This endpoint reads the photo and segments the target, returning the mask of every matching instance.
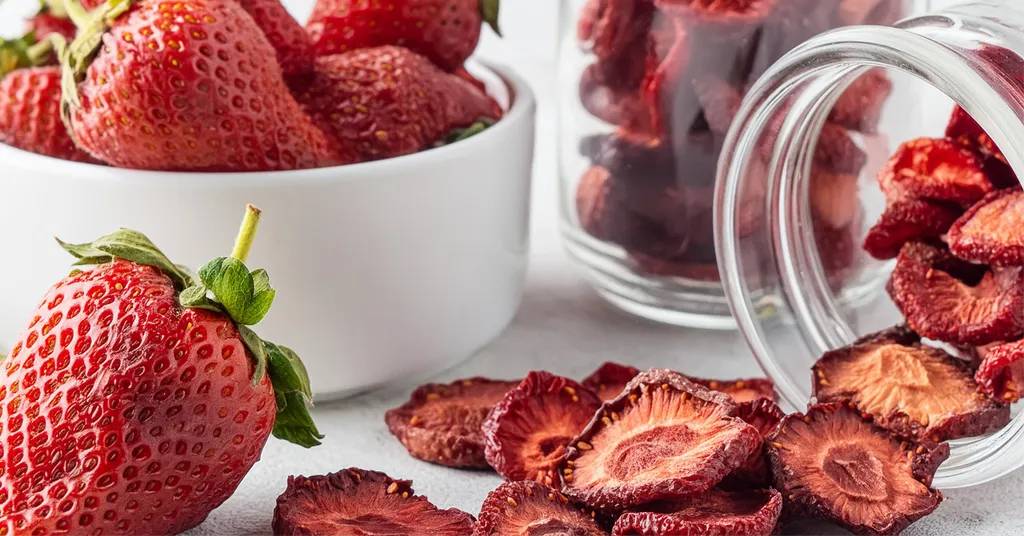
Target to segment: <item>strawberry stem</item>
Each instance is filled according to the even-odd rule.
[[[261,215],[261,211],[249,203],[246,208],[246,212],[237,237],[231,257],[245,264],[253,243]]]

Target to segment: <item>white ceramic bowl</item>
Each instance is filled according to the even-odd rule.
[[[278,295],[269,316],[255,330],[265,338],[295,348],[308,368],[318,400],[336,398],[395,380],[438,371],[464,359],[498,335],[508,325],[520,302],[528,248],[529,202],[536,104],[532,91],[520,77],[502,68],[475,69],[497,99],[508,104],[507,116],[485,132],[456,144],[405,157],[345,167],[287,172],[235,174],[192,174],[131,171],[60,161],[0,145],[0,246],[6,254],[0,269],[0,350],[8,349],[47,289],[68,273],[72,259],[53,240],[87,242],[124,226],[146,233],[173,261],[196,268],[216,256],[228,256],[247,202],[261,208],[265,214],[247,265],[267,269]]]

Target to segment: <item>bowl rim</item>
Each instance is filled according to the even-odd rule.
[[[64,160],[29,152],[0,143],[0,176],[6,168],[12,167],[26,170],[45,169],[48,174],[66,177],[73,180],[85,180],[142,185],[156,183],[163,185],[171,178],[180,186],[202,186],[211,187],[241,185],[252,186],[271,186],[300,181],[304,183],[319,182],[339,183],[372,179],[384,175],[400,176],[443,161],[459,159],[461,155],[481,152],[481,145],[504,135],[506,131],[535,115],[536,97],[526,80],[509,67],[498,63],[484,60],[473,61],[496,75],[508,88],[510,105],[503,118],[482,133],[456,143],[394,158],[348,165],[298,170],[251,172],[188,172],[131,170]],[[26,177],[25,181],[37,181],[38,177]]]

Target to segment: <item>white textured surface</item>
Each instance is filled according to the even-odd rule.
[[[533,246],[524,302],[509,331],[471,360],[438,376],[440,382],[479,374],[503,379],[520,377],[530,370],[541,369],[580,379],[605,360],[620,360],[640,367],[663,366],[702,376],[726,378],[762,374],[743,343],[734,333],[702,332],[665,327],[636,320],[606,306],[581,277],[563,251],[557,237],[554,119],[551,101],[542,97],[535,179]],[[396,478],[412,479],[416,490],[441,507],[457,507],[475,515],[488,492],[502,482],[495,474],[448,469],[412,459],[384,425],[383,412],[404,402],[414,385],[407,385],[316,408],[315,416],[326,437],[324,445],[308,452],[272,439],[258,464],[231,499],[188,536],[269,535],[275,500],[291,474],[324,474],[352,466],[383,471]],[[949,492],[945,503],[931,516],[910,527],[904,534],[945,536],[985,535],[989,536],[1016,535],[1024,531],[1024,473],[1018,472],[999,481],[976,488]],[[550,65],[534,62],[522,66],[540,95],[553,95]],[[786,534],[846,534],[833,526],[801,525]]]

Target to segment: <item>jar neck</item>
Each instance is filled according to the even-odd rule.
[[[715,194],[715,237],[723,285],[739,329],[750,343],[752,352],[775,383],[785,402],[800,409],[808,401],[807,377],[800,377],[776,362],[779,344],[771,343],[762,317],[780,309],[801,334],[803,342],[814,356],[851,343],[857,337],[844,320],[844,313],[817,255],[807,199],[814,149],[830,112],[845,89],[865,71],[878,67],[912,76],[929,84],[965,109],[987,132],[1015,170],[1024,170],[1024,83],[1012,75],[981,59],[978,51],[987,46],[1008,49],[1024,57],[1024,10],[1007,2],[973,2],[905,20],[895,27],[850,27],[827,32],[799,46],[777,63],[752,87],[734,121],[723,150]],[[999,458],[1012,449],[1000,448],[1012,440],[1024,442],[1024,421],[1020,417],[998,434],[964,443],[941,469],[935,485],[947,488],[975,485],[1003,475],[1010,464]],[[766,199],[764,229],[753,236],[740,234],[741,191],[753,176],[765,182]],[[756,277],[751,277],[750,260],[742,258],[751,250],[771,251],[756,263]]]

